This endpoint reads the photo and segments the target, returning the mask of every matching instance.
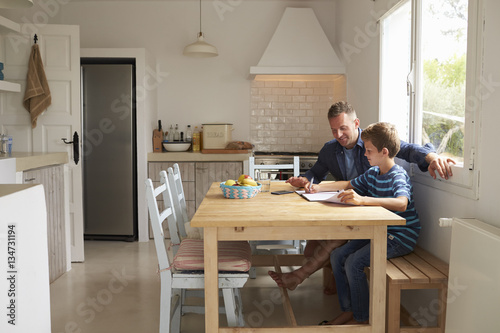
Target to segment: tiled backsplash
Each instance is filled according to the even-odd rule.
[[[314,80],[296,80],[292,81],[280,80],[253,80],[251,90],[250,140],[255,146],[255,151],[318,152],[326,142],[333,139],[327,117],[328,110],[333,103],[346,99],[346,81],[344,75],[330,75],[326,81],[322,79]]]

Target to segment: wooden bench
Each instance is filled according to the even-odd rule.
[[[404,256],[387,260],[387,298],[386,321],[386,332],[389,333],[414,333],[418,332],[433,333],[444,333],[445,329],[445,322],[449,265],[417,246],[413,252]],[[405,326],[401,327],[401,290],[408,289],[438,289],[438,301],[437,326],[435,327]],[[414,319],[412,324],[417,324]]]

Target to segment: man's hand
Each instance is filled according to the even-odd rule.
[[[431,176],[436,180],[436,171],[440,176],[440,177],[444,179],[448,179],[449,177],[453,176],[451,168],[451,164],[457,164],[454,160],[450,158],[445,158],[435,153],[430,153],[426,155],[426,160],[429,164],[428,170]]]
[[[296,187],[304,187],[309,184],[309,180],[305,177],[291,177],[284,182]]]

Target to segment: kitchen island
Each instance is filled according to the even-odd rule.
[[[35,153],[17,152],[10,155],[0,155],[0,172],[7,173],[2,175],[2,184],[42,184],[45,193],[44,204],[46,204],[47,226],[46,233],[48,240],[49,268],[49,274],[50,282],[54,281],[63,274],[70,269],[70,247],[68,231],[69,231],[69,214],[65,214],[69,208],[68,197],[65,193],[65,185],[64,180],[65,176],[64,165],[68,163],[68,155],[66,152],[48,153]],[[11,185],[0,185],[0,189],[4,188]],[[6,169],[1,168],[5,163]]]
[[[0,323],[0,332],[51,332],[48,254],[47,227],[47,217],[44,191],[42,185],[20,184],[5,184],[0,186],[0,264],[2,276],[0,280],[0,302],[2,306],[2,319]]]

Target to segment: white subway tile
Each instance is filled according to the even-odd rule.
[[[294,81],[279,81],[279,85],[277,86],[282,87],[288,88],[289,87],[293,87]]]
[[[307,82],[305,81],[293,81],[293,87],[296,88],[303,88],[307,87]]]

